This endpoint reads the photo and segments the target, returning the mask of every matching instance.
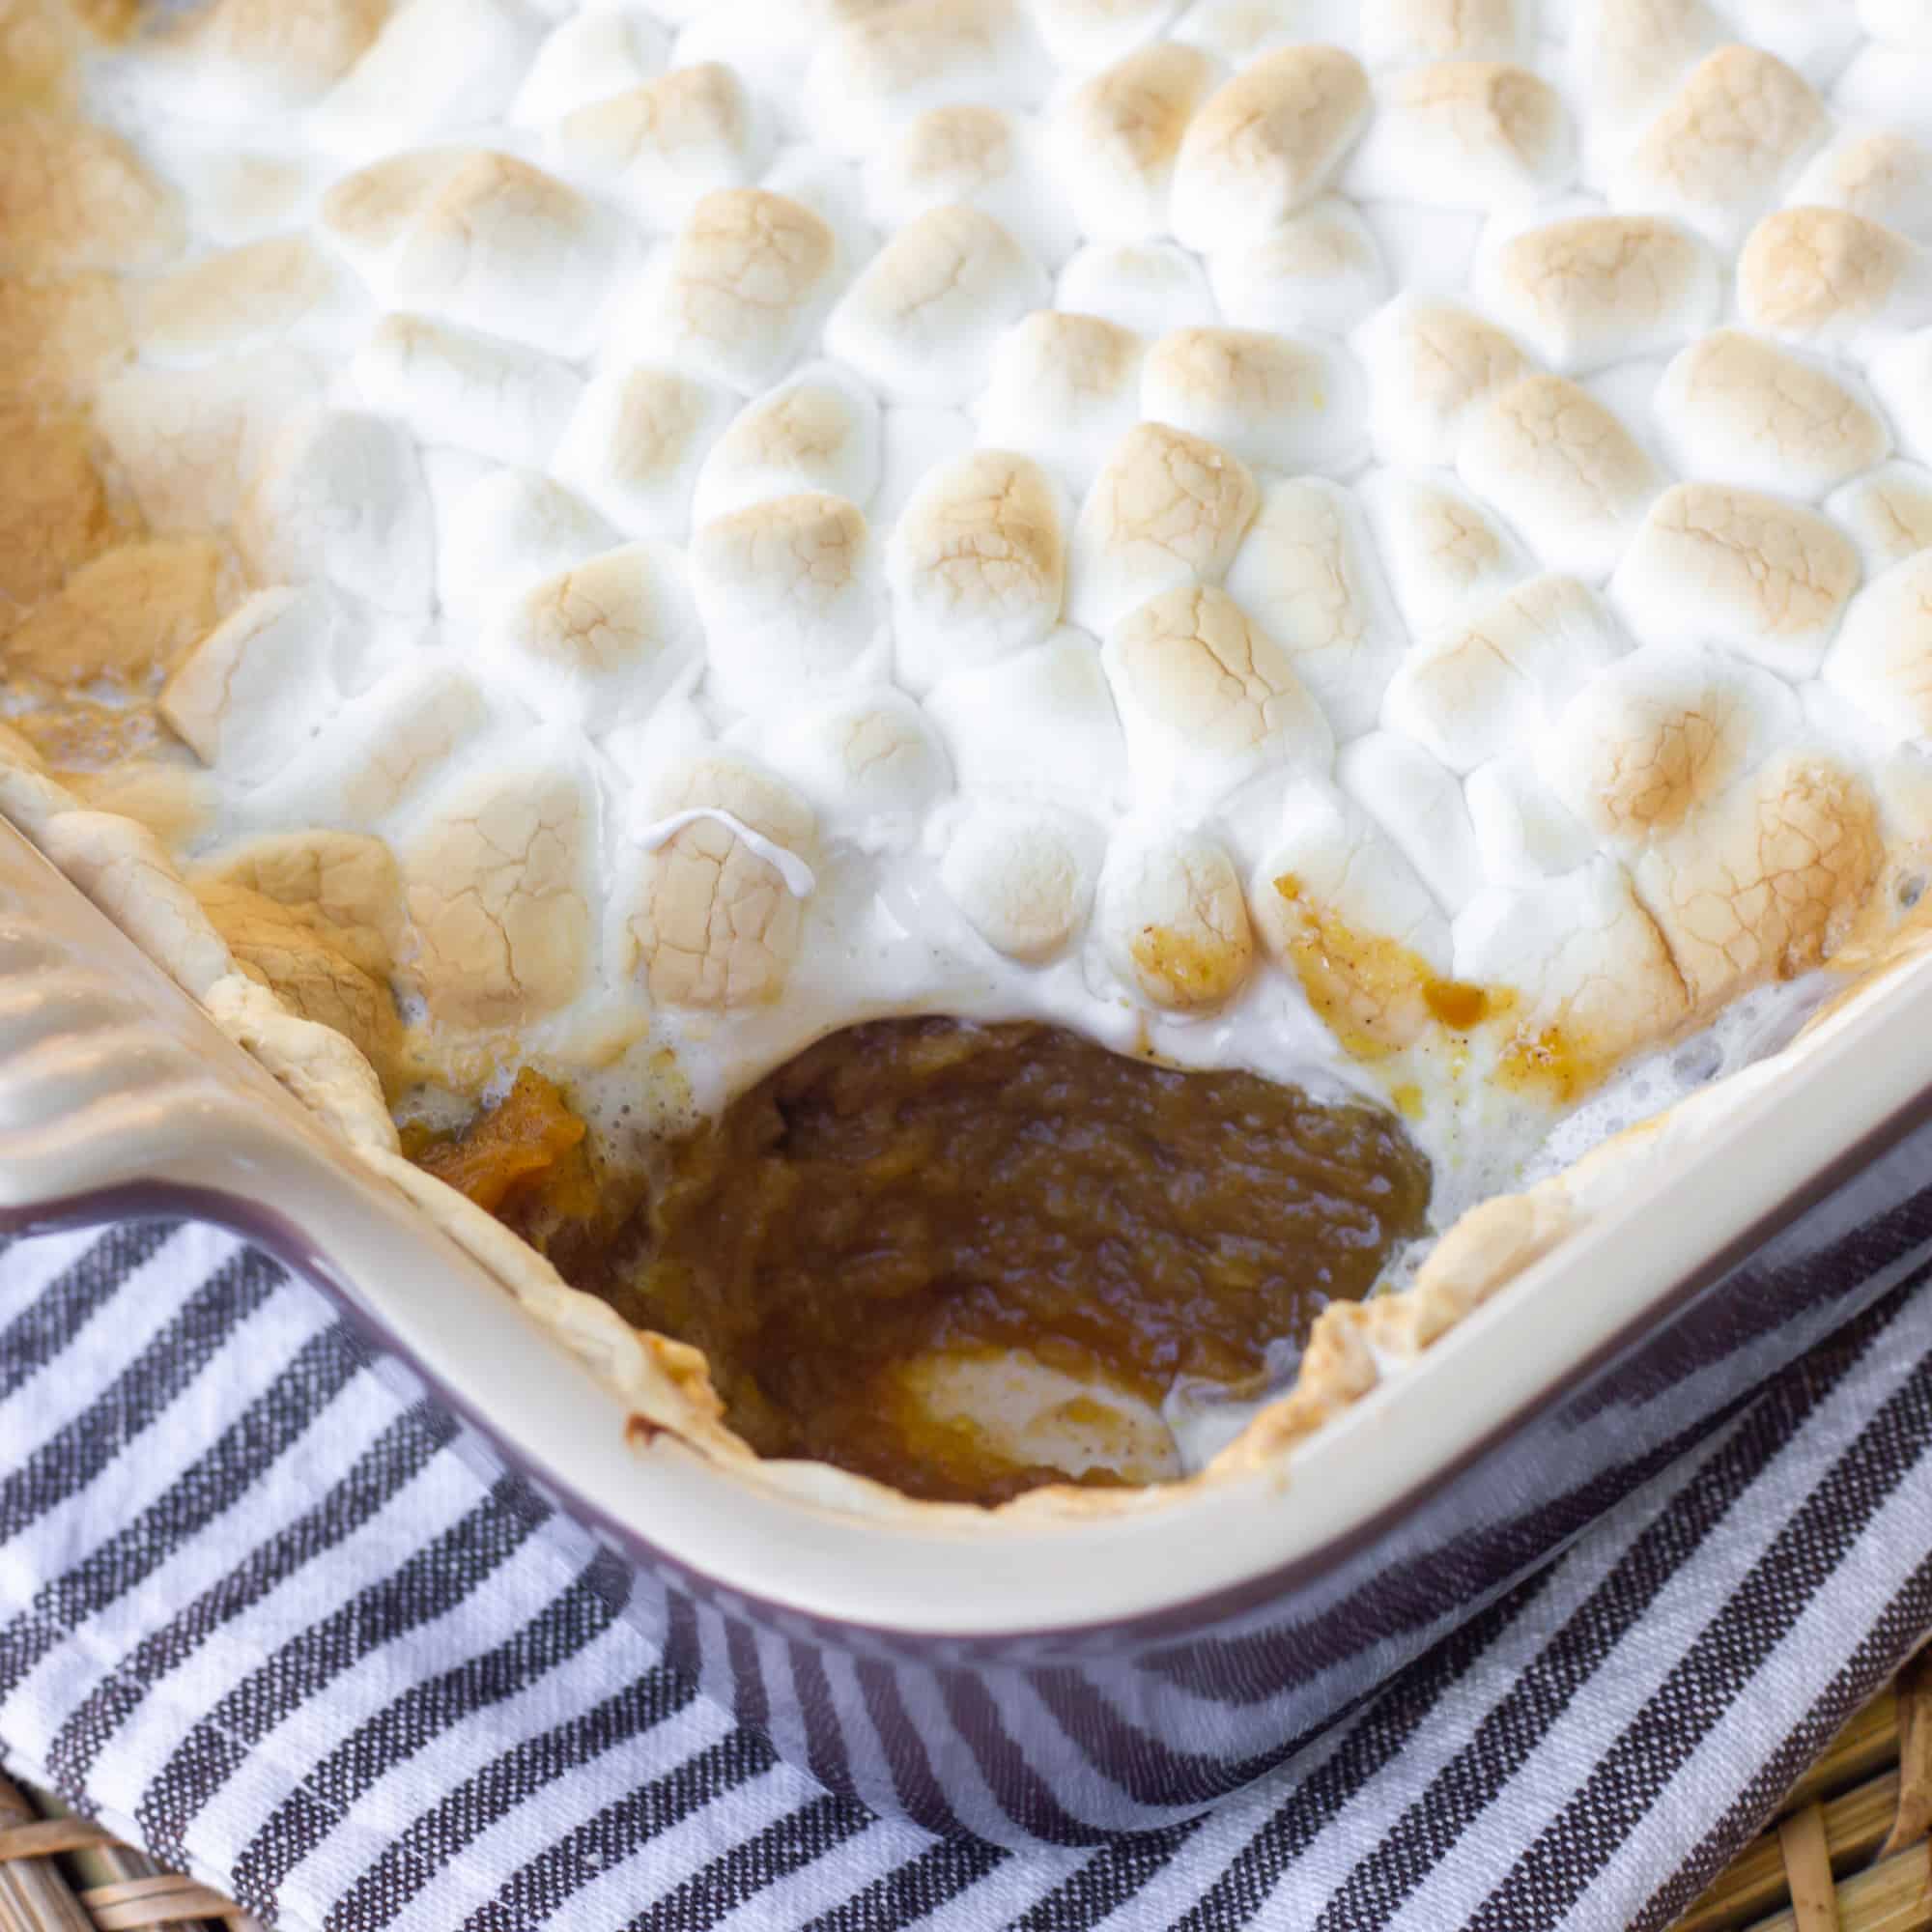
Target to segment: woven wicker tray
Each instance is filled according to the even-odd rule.
[[[1932,1932],[1932,1645],[1857,1714],[1788,1795],[1777,1816],[1677,1923],[1674,1932]],[[149,1860],[63,1810],[56,1800],[0,1777],[0,1932],[144,1932],[144,1928],[189,1925],[262,1932],[257,1922],[195,1881],[160,1872]]]

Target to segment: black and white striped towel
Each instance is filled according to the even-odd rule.
[[[1020,1853],[932,1837],[822,1791],[669,1671],[611,1607],[597,1555],[509,1482],[478,1474],[443,1420],[365,1357],[325,1302],[230,1237],[204,1228],[152,1226],[21,1241],[0,1251],[0,1741],[14,1771],[82,1800],[108,1827],[286,1924],[340,1932],[527,1932],[527,1928],[1025,1928],[1296,1926],[1330,1932],[1661,1928],[1720,1868],[1841,1720],[1932,1625],[1932,1281],[1890,1293],[1569,1550],[1264,1783],[1196,1825],[1094,1850]]]

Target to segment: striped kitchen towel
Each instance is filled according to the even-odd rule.
[[[450,1424],[359,1345],[317,1294],[229,1236],[200,1226],[142,1225],[0,1247],[0,1747],[13,1771],[65,1792],[117,1833],[286,1925],[340,1932],[527,1932],[527,1928],[1029,1928],[1297,1926],[1334,1932],[1662,1928],[1724,1864],[1840,1722],[1932,1626],[1932,1279],[1903,1282],[1572,1547],[1267,1779],[1201,1821],[1094,1849],[1021,1853],[929,1835],[822,1790],[678,1677],[614,1609],[604,1557],[512,1481],[478,1471]]]

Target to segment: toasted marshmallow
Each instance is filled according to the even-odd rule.
[[[385,611],[408,616],[428,610],[434,586],[435,546],[431,510],[415,448],[395,425],[360,412],[313,408],[291,416],[276,437],[239,511],[234,534],[244,558],[258,582],[298,583],[322,579]]]
[[[694,487],[708,453],[731,417],[732,398],[722,388],[670,369],[646,364],[605,370],[585,387],[556,448],[556,470],[621,529],[680,539],[690,526]]]
[[[1183,44],[1168,42],[1135,50],[1076,88],[1054,113],[1048,135],[1060,181],[1082,233],[1102,242],[1156,239],[1167,232],[1169,191],[1183,131],[1212,87],[1216,66],[1207,54]]]
[[[1287,653],[1224,592],[1208,586],[1185,585],[1153,596],[1109,631],[1101,655],[1120,713],[1139,799],[1203,814],[1243,782],[1264,770],[1284,768],[1315,776],[1325,775],[1334,752],[1333,732],[1296,677]]]
[[[418,213],[428,206],[438,186],[469,163],[493,159],[492,151],[461,148],[431,148],[386,156],[338,179],[322,198],[318,214],[324,231],[364,281],[385,292],[393,261]]]
[[[1928,382],[1932,382],[1932,329],[1923,329],[1907,336],[1889,339],[1873,350],[1868,366],[1872,388],[1897,427],[1900,444],[1906,453],[1923,463],[1932,453],[1932,394],[1928,394]],[[1881,439],[1876,454],[1884,455],[1886,446]]]
[[[712,446],[696,478],[692,515],[699,525],[771,497],[810,492],[841,497],[863,508],[869,502],[878,484],[881,458],[879,411],[870,391],[834,364],[820,363],[803,371],[745,408]]]
[[[1491,395],[1473,413],[1462,446],[1460,470],[1474,491],[1509,517],[1549,567],[1598,582],[1607,577],[1662,479],[1615,414],[1576,384],[1554,375],[1530,375]]]
[[[1842,487],[1826,501],[1827,512],[1859,544],[1867,576],[1875,577],[1900,561],[1932,545],[1932,469],[1895,460]]]
[[[803,922],[799,885],[816,857],[817,826],[811,808],[789,785],[751,762],[729,754],[707,754],[674,767],[655,781],[645,802],[652,820],[641,829],[644,842],[628,926],[651,998],[668,1006],[722,1009],[768,1005],[781,996],[798,952]]]
[[[1826,683],[1869,713],[1889,739],[1932,735],[1932,552],[1921,550],[1891,567],[1865,587],[1848,609],[1839,636],[1823,666]]]
[[[790,198],[753,187],[714,191],[698,202],[673,243],[664,296],[665,349],[677,362],[715,382],[753,394],[787,370],[830,291],[836,252],[833,231],[815,213]]]
[[[1636,886],[1667,943],[1694,1011],[1703,1013],[1765,980],[1790,978],[1828,959],[1878,875],[1884,858],[1875,802],[1864,782],[1828,758],[1793,750],[1771,760],[1722,798],[1696,825],[1650,846],[1636,862]]]
[[[887,634],[886,595],[879,561],[864,516],[853,504],[830,496],[803,495],[765,501],[707,524],[695,533],[689,555],[692,582],[710,648],[710,686],[726,703],[743,710],[760,709],[843,683],[882,651]]]
[[[553,138],[557,158],[569,169],[608,186],[642,219],[660,228],[674,228],[709,192],[750,185],[760,171],[769,154],[770,136],[758,107],[733,70],[714,62],[669,71],[655,79],[574,109],[554,127]]]
[[[902,693],[887,686],[838,695],[792,714],[781,714],[761,737],[760,748],[768,764],[805,795],[831,831],[868,847],[908,842],[916,834],[921,819],[951,789],[951,770],[945,750],[920,707]]]
[[[704,642],[679,554],[668,545],[648,541],[614,549],[574,564],[485,611],[479,638],[481,658],[541,717],[592,733],[647,715],[685,668],[698,661]]]
[[[1378,111],[1348,169],[1350,190],[1367,198],[1409,201],[1429,206],[1489,210],[1535,203],[1562,190],[1576,175],[1576,146],[1568,116],[1557,93],[1531,71],[1505,62],[1459,59],[1436,62],[1393,76],[1379,89]]]
[[[1647,646],[1619,661],[1581,690],[1535,742],[1542,773],[1553,791],[1593,834],[1624,843],[1644,843],[1673,832],[1706,807],[1799,728],[1799,703],[1783,680],[1725,653],[1668,644]]]
[[[1436,640],[1417,645],[1394,672],[1381,712],[1386,724],[1418,742],[1451,770],[1465,774],[1537,736],[1582,685],[1628,647],[1603,604],[1573,577],[1549,576],[1531,580],[1506,594],[1470,623]]]
[[[599,4],[569,15],[547,36],[516,95],[510,110],[511,121],[529,128],[546,128],[579,107],[649,82],[664,70],[669,45],[663,29],[649,15],[625,4]]]
[[[864,270],[833,311],[824,333],[828,353],[851,364],[891,399],[946,404],[969,400],[983,384],[994,347],[1003,331],[1025,311],[1045,304],[1048,287],[1043,273],[1001,225],[973,208],[952,205],[921,217],[898,232]]]
[[[1143,422],[1130,431],[1115,448],[1082,506],[1073,540],[1067,611],[1074,622],[1102,633],[1150,596],[1192,581],[1219,582],[1259,505],[1259,493],[1246,466],[1209,442],[1158,422]]]
[[[1392,731],[1370,732],[1344,747],[1335,760],[1335,781],[1383,830],[1452,919],[1483,884],[1482,864],[1461,786],[1449,770],[1415,742]]]
[[[1759,48],[1732,43],[1714,50],[1690,71],[1629,155],[1610,173],[1610,198],[1617,207],[1652,211],[1680,218],[1721,248],[1732,248],[1827,133],[1827,115],[1808,84],[1782,61]]]
[[[347,617],[325,589],[314,585],[300,589],[279,586],[252,594],[201,640],[169,677],[157,703],[162,718],[201,759],[245,785],[265,780],[288,761],[292,747],[311,736],[342,701],[334,674],[339,628]]]
[[[592,345],[601,302],[625,253],[621,230],[583,196],[544,171],[508,156],[485,152],[463,161],[440,180],[410,220],[390,267],[390,289],[395,303],[568,356],[582,355]]]
[[[1889,450],[1889,437],[1860,384],[1739,330],[1721,328],[1686,347],[1667,368],[1657,397],[1656,418],[1679,468],[1702,479],[1815,497],[1883,459]]]
[[[1419,639],[1444,635],[1494,601],[1503,591],[1529,574],[1529,562],[1517,541],[1449,476],[1427,471],[1383,471],[1368,478],[1360,489],[1402,614],[1411,634]]]
[[[437,799],[426,820],[399,854],[416,950],[411,966],[436,1019],[446,1024],[489,1026],[526,1024],[567,1004],[582,990],[588,975],[592,929],[594,797],[583,779],[567,765],[526,769],[456,781]]]
[[[537,39],[526,15],[504,0],[406,0],[389,12],[374,41],[323,99],[308,121],[311,133],[332,154],[355,157],[383,154],[450,129],[489,122],[502,111],[527,65]]]
[[[288,340],[333,347],[354,329],[362,310],[359,293],[337,266],[303,236],[276,236],[209,257],[145,284],[136,295],[137,333],[143,359],[168,366],[190,367]]]
[[[1208,835],[1191,831],[1164,831],[1148,835],[1123,834],[1111,841],[1097,890],[1094,921],[1109,965],[1156,1008],[1196,1012],[1221,1004],[1239,988],[1253,967],[1254,942],[1240,879],[1225,848]]]
[[[1786,340],[1831,349],[1853,346],[1878,328],[1908,328],[1932,318],[1932,281],[1923,251],[1894,230],[1839,209],[1803,207],[1782,210],[1760,220],[1746,242],[1738,264],[1738,301],[1743,320],[1751,327]]]
[[[1822,518],[1786,500],[1720,484],[1676,484],[1654,502],[1615,575],[1612,592],[1637,638],[1650,642],[1715,640],[1793,678],[1812,675],[1861,576],[1857,554],[1847,537]]]
[[[1065,67],[1086,71],[1117,59],[1159,30],[1179,9],[1180,0],[1034,0],[1033,15],[1052,60]]]
[[[1610,1064],[1636,1045],[1668,1033],[1686,1018],[1687,996],[1670,953],[1621,865],[1600,856],[1568,875],[1519,887],[1491,887],[1474,899],[1455,923],[1455,971],[1459,980],[1516,991],[1519,1001],[1509,1014],[1528,1071],[1534,1071],[1551,1045],[1560,1064],[1574,1056],[1586,1065]]]
[[[1932,148],[1902,132],[1883,130],[1846,135],[1827,146],[1793,183],[1788,198],[1793,204],[1835,207],[1896,230],[1920,242],[1932,240]]]
[[[1456,304],[1401,296],[1377,314],[1359,334],[1355,345],[1369,373],[1370,426],[1377,452],[1388,463],[1445,466],[1454,462],[1464,425],[1476,405],[1518,381],[1529,367],[1520,348],[1507,333]]]
[[[1264,54],[1216,91],[1187,125],[1176,163],[1171,202],[1173,232],[1182,244],[1203,253],[1257,240],[1325,188],[1368,123],[1371,104],[1367,77],[1353,57],[1336,47],[1306,43]]]
[[[1058,622],[1065,592],[1065,559],[1059,500],[1052,482],[1030,457],[983,448],[931,472],[912,497],[895,529],[888,555],[900,675],[917,692],[952,671],[1003,657],[1042,641]]]
[[[1309,327],[1339,334],[1348,332],[1386,301],[1391,280],[1372,230],[1350,204],[1336,197],[1322,197],[1293,215],[1264,238],[1211,256],[1208,269],[1213,297],[1227,320],[1242,327],[1283,329]]]
[[[1078,250],[1065,265],[1059,278],[1054,304],[1057,310],[1096,316],[1133,333],[1152,337],[1181,327],[1213,325],[1219,319],[1206,274],[1193,255],[1170,242],[1148,242],[1135,243],[1096,243]]]
[[[1195,327],[1171,333],[1150,348],[1142,367],[1141,414],[1205,438],[1247,462],[1297,472],[1350,473],[1367,454],[1366,402],[1359,373],[1345,354],[1309,339],[1294,341],[1274,332]]]
[[[867,202],[873,221],[888,233],[919,215],[954,203],[972,206],[995,219],[1036,257],[1051,263],[1063,259],[1079,238],[1074,216],[1044,176],[1036,131],[1013,115],[992,106],[963,104],[930,109],[906,126],[869,162],[866,170]]]
[[[274,5],[271,0],[220,0],[193,18],[183,50],[193,72],[191,99],[198,114],[224,122],[264,120],[310,105],[348,71],[368,48],[383,24],[386,9],[372,0],[304,0],[300,6]]]
[[[1728,37],[1722,19],[1704,0],[1577,0],[1570,32],[1570,70],[1588,109],[1591,149],[1608,153],[1624,147],[1665,104],[1681,77],[1706,53]]]
[[[91,272],[45,284],[0,278],[0,368],[5,368],[4,390],[41,402],[85,397],[128,360],[130,343],[128,315],[116,280],[99,272]]]
[[[1597,843],[1581,821],[1571,812],[1539,775],[1532,753],[1518,748],[1477,768],[1465,779],[1464,794],[1477,848],[1486,876],[1492,884],[1524,885],[1571,871],[1592,859]]]
[[[949,896],[981,939],[997,952],[1023,964],[1042,964],[1064,951],[1084,925],[1093,897],[1099,840],[1092,827],[1046,804],[998,802],[979,806],[955,828],[940,863],[940,879]]]
[[[1499,319],[1554,367],[1573,374],[1676,346],[1716,320],[1721,295],[1719,263],[1706,243],[1669,219],[1646,213],[1576,216],[1526,230],[1503,244],[1478,276]]]
[[[1258,863],[1249,890],[1254,923],[1271,952],[1296,977],[1311,1006],[1350,1052],[1373,1058],[1409,1045],[1430,1029],[1429,980],[1451,971],[1450,926],[1435,898],[1400,852],[1359,805],[1325,784],[1298,783],[1289,789],[1278,832]]]
[[[1263,490],[1259,511],[1227,572],[1227,591],[1286,652],[1299,680],[1317,699],[1339,739],[1348,740],[1374,726],[1387,683],[1406,643],[1360,506],[1347,490],[1321,478],[1274,480]]]
[[[84,121],[51,112],[16,111],[0,124],[0,273],[38,276],[87,270],[139,270],[156,268],[179,254],[185,239],[183,216],[172,195],[116,136]]]
[[[5,637],[5,662],[10,682],[83,692],[99,680],[138,690],[151,684],[156,672],[173,667],[215,623],[221,600],[222,552],[205,536],[141,539],[107,549],[75,567],[58,590],[14,621]]]
[[[1525,54],[1532,25],[1524,0],[1362,0],[1360,29],[1364,58],[1372,68],[1406,67],[1435,61],[1511,61]]]
[[[527,470],[497,469],[472,480],[439,515],[438,595],[444,607],[468,623],[496,600],[617,545],[618,533],[580,498],[548,478]]]
[[[400,419],[424,442],[466,448],[501,462],[540,469],[550,461],[580,400],[583,384],[569,366],[518,344],[412,315],[390,314],[377,324],[352,364],[355,383],[369,405]]]
[[[1098,649],[1077,633],[1065,629],[1035,649],[948,677],[925,699],[925,708],[944,737],[961,786],[967,790],[1022,791],[1060,797],[1090,810],[1118,808],[1128,795],[1125,742]]]
[[[850,15],[820,40],[805,74],[805,112],[815,140],[836,152],[858,156],[873,151],[893,128],[932,108],[971,102],[1022,107],[1037,99],[1045,62],[1014,0],[899,0],[897,5]]]
[[[1000,339],[993,353],[988,384],[980,401],[980,430],[986,443],[1026,452],[1056,473],[1075,494],[1084,494],[1109,452],[1138,419],[1142,339],[1127,329],[1094,316],[1040,310],[1023,318]]]

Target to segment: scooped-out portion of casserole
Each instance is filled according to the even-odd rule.
[[[1914,921],[1932,840],[1932,18],[1912,6],[1636,0],[221,0],[177,10],[0,0],[0,805],[366,1158],[457,1226],[483,1209],[528,1244],[491,1250],[534,1298],[582,1290],[661,1425],[723,1454],[833,1465],[918,1498],[990,1504],[1055,1483],[1103,1492],[1194,1474],[1261,1404],[1250,1448],[1314,1426],[1561,1236],[1580,1199],[1559,1172],[1520,1193],[1554,1126],[1612,1091],[1616,1125],[1750,1056],[1813,997],[1817,968],[1877,956]]]

